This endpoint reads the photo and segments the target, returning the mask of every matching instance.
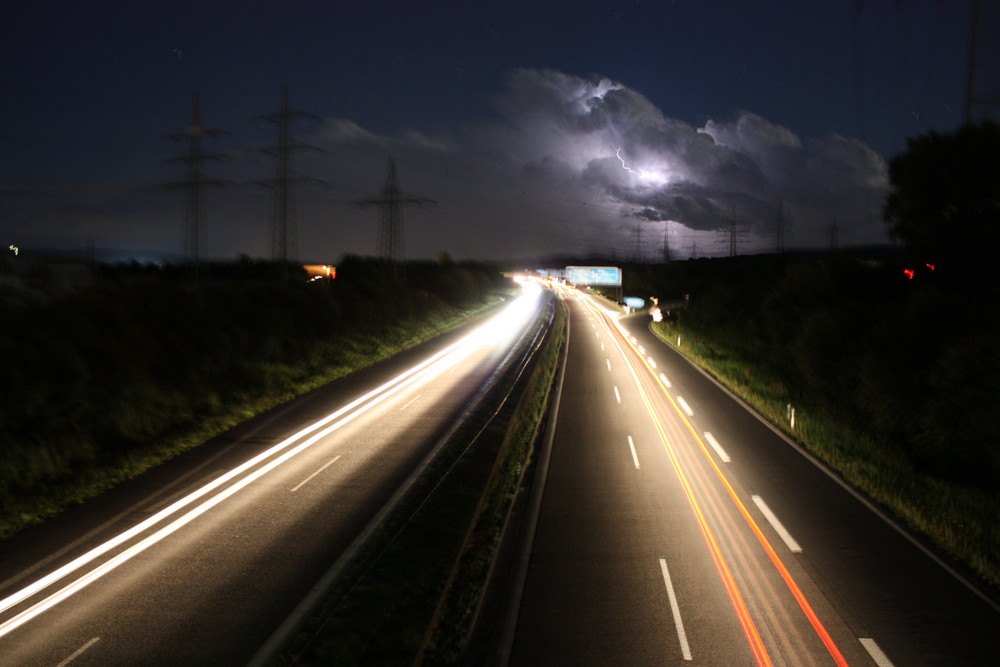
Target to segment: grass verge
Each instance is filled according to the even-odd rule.
[[[265,385],[233,402],[222,405],[194,427],[167,434],[146,446],[123,452],[113,458],[99,460],[73,471],[73,475],[11,498],[4,499],[0,522],[0,540],[98,495],[162,463],[202,444],[238,424],[318,387],[375,363],[464,324],[495,305],[491,303],[420,319],[401,321],[376,333],[344,335],[324,342],[325,350],[336,350],[333,363],[321,348],[311,357],[302,359],[296,364],[273,365]]]

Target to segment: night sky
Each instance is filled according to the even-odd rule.
[[[61,2],[6,0],[0,11],[0,241],[28,249],[86,250],[104,259],[183,257],[185,191],[168,185],[185,180],[185,143],[169,137],[190,124],[193,91],[200,94],[202,125],[227,132],[205,140],[206,177],[227,183],[207,190],[202,255],[222,259],[269,256],[272,190],[260,183],[273,179],[277,126],[264,117],[277,112],[284,83],[293,108],[307,113],[294,123],[294,172],[315,180],[297,186],[297,254],[305,261],[336,261],[343,253],[376,254],[378,211],[354,203],[380,195],[390,157],[395,159],[403,191],[435,201],[432,207],[403,209],[407,258],[504,259],[559,253],[597,253],[649,261],[662,257],[664,234],[672,257],[728,255],[731,229],[737,228],[740,253],[774,250],[779,220],[783,220],[785,248],[863,245],[886,241],[878,210],[887,186],[886,162],[918,133],[955,130],[962,120],[970,2],[821,1],[421,2],[213,2]]]

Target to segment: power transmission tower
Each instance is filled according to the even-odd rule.
[[[739,254],[740,245],[745,242],[748,233],[744,226],[739,223],[734,207],[731,211],[729,218],[729,229],[727,234],[728,248],[728,257],[734,257]]]
[[[358,206],[376,206],[380,208],[378,243],[379,257],[388,262],[395,278],[400,279],[405,277],[403,273],[404,249],[402,210],[403,205],[425,206],[434,204],[432,200],[403,193],[399,187],[396,170],[395,160],[390,158],[388,165],[388,174],[381,196],[357,201]]]
[[[964,106],[964,119],[967,124],[985,118],[1000,120],[1000,45],[1000,0],[973,0],[970,16],[969,48]]]
[[[783,201],[779,199],[778,206],[778,212],[776,222],[776,254],[783,254],[785,249],[784,210]]]
[[[194,281],[197,282],[200,270],[202,237],[204,233],[204,188],[209,185],[221,185],[222,181],[205,178],[203,166],[206,161],[222,159],[219,154],[206,153],[203,148],[202,140],[207,137],[214,137],[226,133],[222,130],[202,126],[201,120],[199,95],[197,91],[193,93],[191,122],[186,128],[171,135],[175,139],[188,141],[188,152],[184,155],[172,159],[176,162],[183,162],[187,164],[187,180],[173,184],[186,190],[185,235],[185,259]]]
[[[736,214],[736,207],[734,206],[730,209],[729,216],[729,232],[719,229],[719,237],[716,242],[720,244],[725,243],[729,245],[729,256],[734,257],[740,253],[740,246],[746,243],[749,233],[745,225],[741,224]]]
[[[278,128],[278,142],[276,146],[264,149],[264,152],[275,157],[275,180],[263,184],[274,188],[274,201],[271,232],[271,259],[279,264],[282,278],[288,278],[289,263],[297,261],[297,242],[294,187],[294,183],[312,179],[295,174],[292,163],[293,151],[302,148],[320,149],[308,145],[293,142],[291,129],[292,121],[297,118],[305,118],[318,119],[314,115],[290,108],[288,97],[288,87],[283,85],[281,106],[278,112],[264,117],[267,120],[276,124]]]
[[[662,263],[665,264],[670,261],[670,253],[669,236],[668,232],[669,228],[669,221],[665,220],[663,222],[664,226],[663,230],[662,249]]]

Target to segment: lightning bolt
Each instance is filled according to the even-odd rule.
[[[642,172],[634,170],[627,166],[624,158],[620,154],[622,147],[618,146],[616,149],[616,156],[622,164],[623,169],[630,173],[642,175]]]
[[[621,156],[622,147],[618,145],[615,149],[615,153],[622,165],[623,169],[629,173],[639,176],[643,181],[658,184],[665,182],[666,178],[661,174],[655,171],[649,171],[642,169],[634,169],[628,166],[624,157]]]

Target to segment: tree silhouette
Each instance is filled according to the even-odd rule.
[[[1000,248],[1000,125],[990,120],[976,125],[966,125],[951,134],[930,133],[908,140],[908,150],[892,159],[889,166],[891,189],[884,212],[884,217],[892,236],[902,241],[907,260],[921,267],[927,264],[941,269],[942,276],[969,278],[980,276],[988,267],[988,261]]]

